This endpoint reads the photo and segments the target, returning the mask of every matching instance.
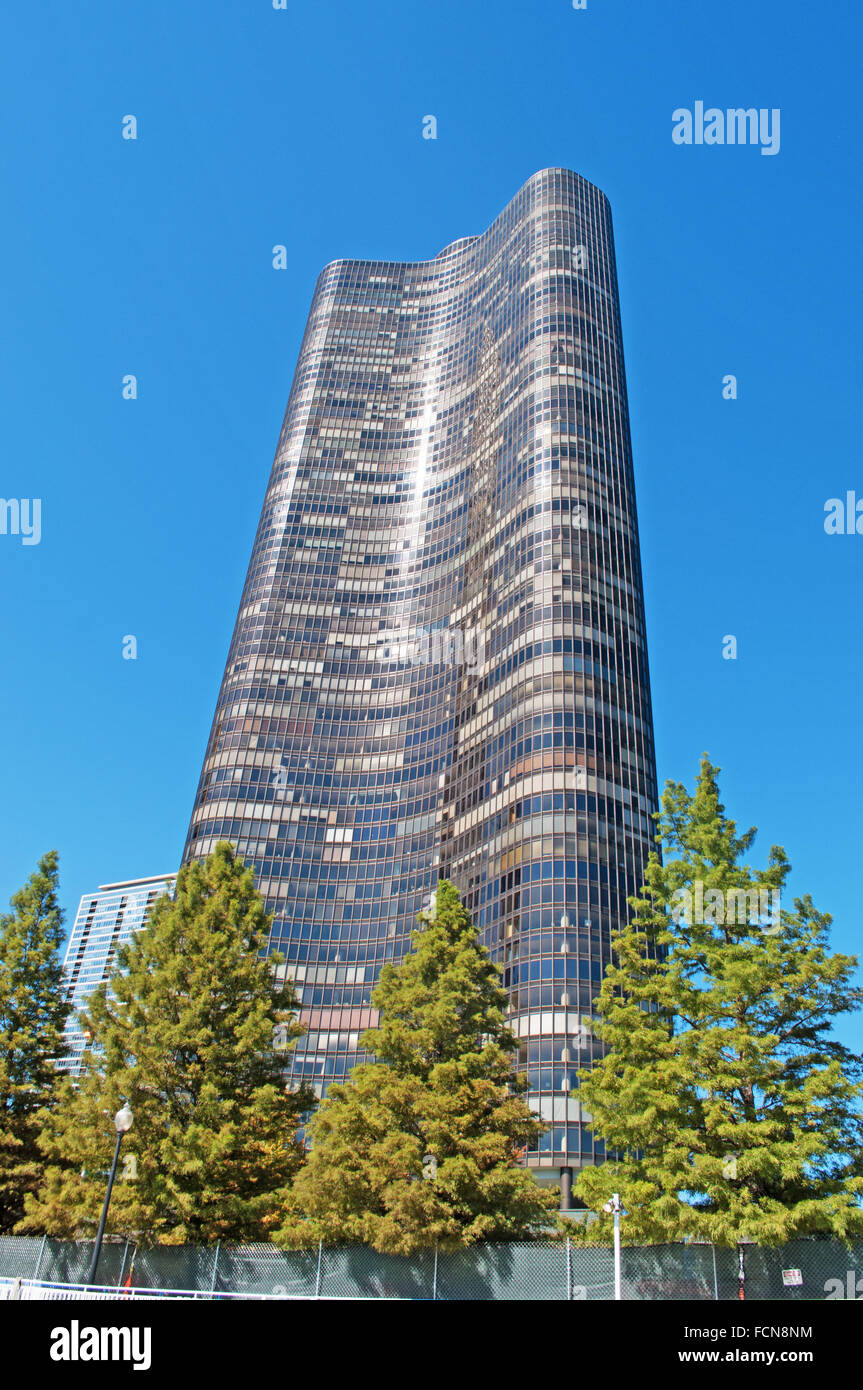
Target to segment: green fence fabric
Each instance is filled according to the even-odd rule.
[[[107,1240],[101,1253],[96,1283],[117,1288],[190,1290],[202,1293],[294,1298],[496,1301],[514,1300],[593,1301],[614,1298],[614,1265],[612,1249],[579,1246],[567,1241],[484,1245],[453,1252],[424,1251],[412,1257],[386,1256],[364,1247],[284,1252],[270,1245],[137,1247],[131,1242]],[[834,1240],[799,1240],[778,1249],[745,1246],[745,1299],[799,1301],[854,1298],[863,1301],[863,1241],[848,1247]],[[622,1298],[639,1301],[735,1300],[738,1293],[738,1251],[691,1244],[622,1248]],[[45,1238],[0,1236],[0,1277],[77,1285],[86,1282],[92,1251],[91,1241],[67,1242]]]

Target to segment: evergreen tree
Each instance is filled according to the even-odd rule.
[[[777,911],[790,866],[781,847],[771,847],[766,868],[756,870],[743,861],[755,838],[754,828],[740,835],[719,799],[717,772],[704,755],[694,796],[680,784],[668,783],[657,818],[663,855],[651,854],[641,897],[631,899],[634,916],[614,940],[615,963],[607,970],[596,1007],[600,1020],[594,1029],[609,1050],[591,1071],[580,1072],[580,1098],[592,1117],[592,1128],[619,1161],[583,1171],[576,1188],[581,1199],[597,1212],[615,1189],[622,1197],[626,1238],[635,1243],[700,1238],[726,1247],[748,1240],[770,1245],[818,1232],[845,1238],[863,1233],[860,1059],[829,1035],[832,1019],[858,1008],[863,992],[849,983],[857,959],[828,951],[830,917],[817,911],[808,895]],[[604,1215],[587,1233],[589,1239],[608,1242],[611,1220]]]
[[[296,1136],[301,1113],[315,1103],[307,1087],[291,1094],[285,1087],[278,1042],[299,1036],[294,989],[277,983],[272,969],[282,958],[260,955],[271,927],[252,874],[227,843],[220,843],[204,863],[193,862],[180,869],[174,896],[159,898],[145,927],[118,952],[117,970],[92,995],[83,1021],[93,1037],[77,1090],[67,1083],[57,1109],[46,1117],[40,1143],[48,1160],[45,1181],[19,1229],[67,1237],[93,1234],[98,1220],[114,1145],[113,1114],[128,1099],[135,1121],[123,1147],[125,1178],[115,1186],[107,1229],[148,1242],[174,1243],[264,1239],[283,1207],[288,1186],[304,1155]]]
[[[294,1208],[275,1240],[292,1247],[319,1241],[369,1244],[379,1251],[407,1254],[425,1247],[455,1248],[479,1241],[519,1239],[554,1223],[557,1195],[543,1191],[518,1161],[521,1150],[543,1129],[520,1097],[525,1086],[513,1070],[512,1055],[518,1044],[504,1025],[506,994],[453,884],[440,882],[432,914],[421,914],[411,951],[399,965],[385,964],[372,999],[381,1016],[379,1026],[364,1033],[361,1043],[378,1060],[355,1067],[347,1084],[333,1084],[311,1125],[311,1154],[293,1189]]]
[[[56,1073],[53,1061],[64,1054],[63,1030],[69,1011],[62,982],[61,946],[63,914],[57,903],[58,855],[54,850],[43,856],[27,884],[11,898],[12,913],[0,915],[0,1232],[9,1232],[23,1214],[26,1193],[35,1191],[43,1171],[37,1140],[40,1127],[37,1114],[52,1103]]]

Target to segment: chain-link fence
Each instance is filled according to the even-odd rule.
[[[324,1248],[288,1253],[270,1245],[137,1247],[131,1242],[105,1241],[97,1275],[99,1285],[119,1288],[188,1290],[215,1296],[226,1294],[291,1298],[389,1298],[419,1300],[602,1300],[614,1298],[614,1260],[611,1248],[582,1246],[571,1241],[483,1245],[459,1251],[424,1251],[409,1257],[382,1255],[366,1247]],[[745,1297],[756,1300],[863,1299],[863,1241],[849,1247],[834,1240],[806,1239],[776,1249],[745,1246]],[[738,1251],[705,1245],[684,1244],[646,1247],[622,1247],[621,1297],[632,1300],[735,1300],[738,1295]],[[84,1284],[92,1255],[92,1242],[64,1242],[44,1237],[0,1237],[0,1276],[56,1284]]]

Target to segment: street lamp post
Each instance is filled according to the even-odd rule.
[[[126,1101],[123,1106],[115,1115],[114,1122],[117,1136],[113,1160],[90,1267],[87,1282],[90,1287],[94,1284],[104,1233],[113,1185],[117,1168],[121,1143],[124,1135],[131,1129],[133,1121],[133,1112]]]
[[[614,1221],[614,1285],[615,1291],[614,1296],[616,1301],[620,1301],[622,1297],[621,1246],[620,1235],[620,1225],[621,1201],[618,1193],[613,1193],[611,1199],[603,1206],[603,1211],[609,1214],[613,1213]]]

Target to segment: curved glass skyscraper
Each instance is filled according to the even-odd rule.
[[[294,1069],[322,1087],[357,1061],[357,1037],[372,1022],[371,993],[380,965],[403,954],[417,915],[441,875],[456,882],[505,978],[534,1107],[549,1126],[528,1164],[553,1174],[603,1157],[582,1120],[574,1072],[591,1054],[590,1013],[609,952],[610,933],[639,883],[651,840],[656,784],[637,523],[611,216],[605,195],[573,172],[551,168],[532,176],[484,235],[460,238],[427,263],[335,261],[320,274],[270,478],[192,816],[186,856],[202,856],[225,837],[253,864],[275,924],[273,937],[300,989],[308,1032],[290,1059]]]

